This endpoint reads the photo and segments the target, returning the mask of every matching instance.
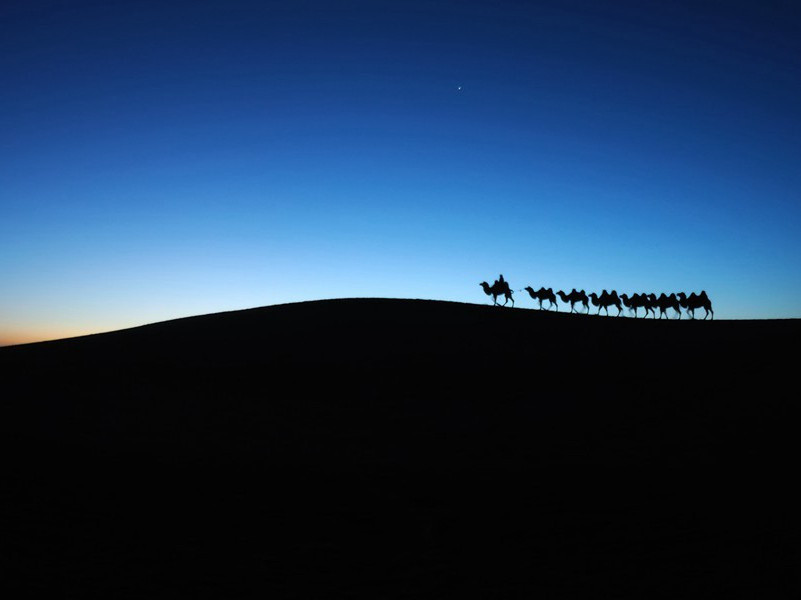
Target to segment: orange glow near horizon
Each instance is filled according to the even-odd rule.
[[[35,327],[17,328],[4,328],[0,333],[0,347],[38,342],[55,340],[99,333],[101,331],[82,328],[56,327],[43,327],[39,328]]]

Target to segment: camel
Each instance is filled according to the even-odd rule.
[[[599,298],[598,294],[592,293],[589,295],[594,306],[598,307],[598,315],[603,307],[608,317],[608,306],[616,306],[619,312],[617,316],[620,316],[622,310],[620,298],[618,297],[617,292],[613,290],[611,293],[607,293],[607,291],[603,290]]]
[[[496,280],[491,288],[486,281],[480,283],[480,285],[488,296],[492,296],[494,305],[498,305],[497,299],[499,295],[504,295],[505,299],[503,306],[505,306],[510,299],[512,302],[512,306],[514,306],[514,300],[512,296],[512,291],[507,282],[503,281],[502,283]]]
[[[700,292],[697,296],[693,291],[688,298],[684,292],[680,292],[678,295],[678,301],[682,308],[686,309],[691,318],[694,319],[694,311],[698,308],[704,308],[706,312],[705,311],[704,321],[711,313],[711,319],[714,319],[714,312],[710,301],[705,291]]]
[[[555,306],[558,312],[558,306],[555,295],[551,287],[546,290],[543,286],[539,291],[535,291],[529,286],[523,289],[528,292],[531,298],[539,301],[539,307],[542,311],[542,303],[544,299],[550,301],[549,310],[551,306]]]
[[[563,303],[570,303],[572,313],[574,309],[574,305],[578,302],[582,303],[587,311],[589,313],[589,299],[584,291],[578,292],[574,288],[570,294],[566,294],[562,291],[557,292],[558,297],[559,296]]]
[[[650,306],[646,295],[635,293],[630,297],[626,294],[621,294],[620,297],[622,304],[627,308],[634,311],[635,315],[635,318],[638,317],[638,309],[643,307],[646,311],[645,316],[647,317],[648,311],[653,312],[653,308]]]
[[[663,293],[659,297],[656,302],[660,310],[660,314],[659,318],[661,319],[663,315],[667,318],[666,312],[668,308],[672,308],[677,312],[680,320],[681,316],[680,303],[675,293],[671,293],[669,297]]]
[[[643,306],[643,304],[639,294],[635,293],[630,297],[624,293],[620,295],[621,302],[624,306],[630,310],[633,310],[635,314],[635,318],[639,317],[638,316],[637,309]]]
[[[643,293],[641,296],[643,300],[646,311],[646,317],[648,312],[653,313],[653,317],[656,318],[656,314],[655,309],[658,308],[658,300],[655,294],[647,294]]]
[[[648,313],[651,313],[654,318],[656,318],[656,314],[654,309],[656,308],[656,298],[653,294],[649,295],[645,293],[638,294],[633,295],[639,297],[640,306],[644,307],[645,313],[644,318],[647,318]]]

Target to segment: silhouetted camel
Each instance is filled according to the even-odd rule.
[[[618,317],[622,312],[622,302],[617,294],[616,290],[612,290],[609,295],[610,306],[614,306],[618,308]]]
[[[555,295],[551,287],[546,290],[543,286],[539,291],[535,291],[529,286],[523,289],[528,292],[531,298],[539,301],[539,308],[542,309],[542,303],[544,299],[550,301],[549,310],[551,306],[555,306],[558,312],[558,306]]]
[[[620,297],[622,304],[627,308],[634,311],[635,315],[635,318],[638,317],[638,309],[643,307],[646,311],[645,315],[646,317],[649,311],[653,312],[653,309],[648,305],[649,303],[645,294],[640,294],[636,293],[629,297],[625,294],[621,294]]]
[[[498,304],[497,299],[499,295],[504,295],[505,299],[503,306],[505,306],[510,299],[512,302],[512,306],[514,306],[514,300],[512,296],[512,291],[507,282],[503,281],[503,282],[496,280],[491,288],[486,281],[480,283],[481,286],[486,294],[493,297],[494,306]]]
[[[557,294],[564,303],[570,303],[571,307],[571,312],[573,312],[575,303],[580,302],[584,305],[585,309],[589,312],[589,299],[584,291],[578,292],[574,288],[570,294],[566,294],[562,291],[557,292]]]
[[[613,290],[611,293],[607,293],[607,291],[603,290],[599,298],[594,292],[589,295],[593,305],[598,307],[598,315],[603,307],[608,316],[608,306],[616,306],[618,309],[618,315],[619,317],[622,311],[620,298],[618,297],[617,292]]]
[[[630,297],[624,293],[620,295],[620,297],[623,305],[630,310],[633,310],[635,314],[635,318],[638,317],[638,309],[643,306],[642,302],[640,298],[639,294],[635,293]]]
[[[704,317],[704,321],[711,313],[711,318],[714,319],[714,312],[710,301],[705,291],[700,292],[697,296],[693,291],[688,298],[684,292],[679,293],[678,296],[679,303],[681,307],[686,309],[688,313],[694,320],[694,311],[698,308],[704,308],[706,312]]]
[[[666,312],[668,308],[673,308],[678,314],[680,320],[681,316],[680,304],[674,292],[668,296],[663,293],[659,297],[656,302],[660,310],[660,314],[659,318],[661,319],[663,315],[667,318]]]

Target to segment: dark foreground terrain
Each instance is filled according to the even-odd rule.
[[[798,493],[799,421],[797,363],[800,321],[658,321],[571,315],[432,301],[358,299],[302,303],[182,319],[108,334],[0,349],[0,431],[5,465],[1,494],[4,586],[14,588],[15,597],[218,597],[317,598],[584,597],[589,598],[798,597],[801,567],[801,524]]]

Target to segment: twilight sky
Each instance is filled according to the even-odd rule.
[[[632,292],[708,291],[718,318],[801,318],[801,6],[797,2],[505,1],[222,1],[4,1],[0,6],[0,345],[110,330],[179,317],[302,300],[365,296],[439,299],[486,303],[478,283],[503,273],[516,290],[525,286]],[[518,293],[520,308],[535,304]]]

